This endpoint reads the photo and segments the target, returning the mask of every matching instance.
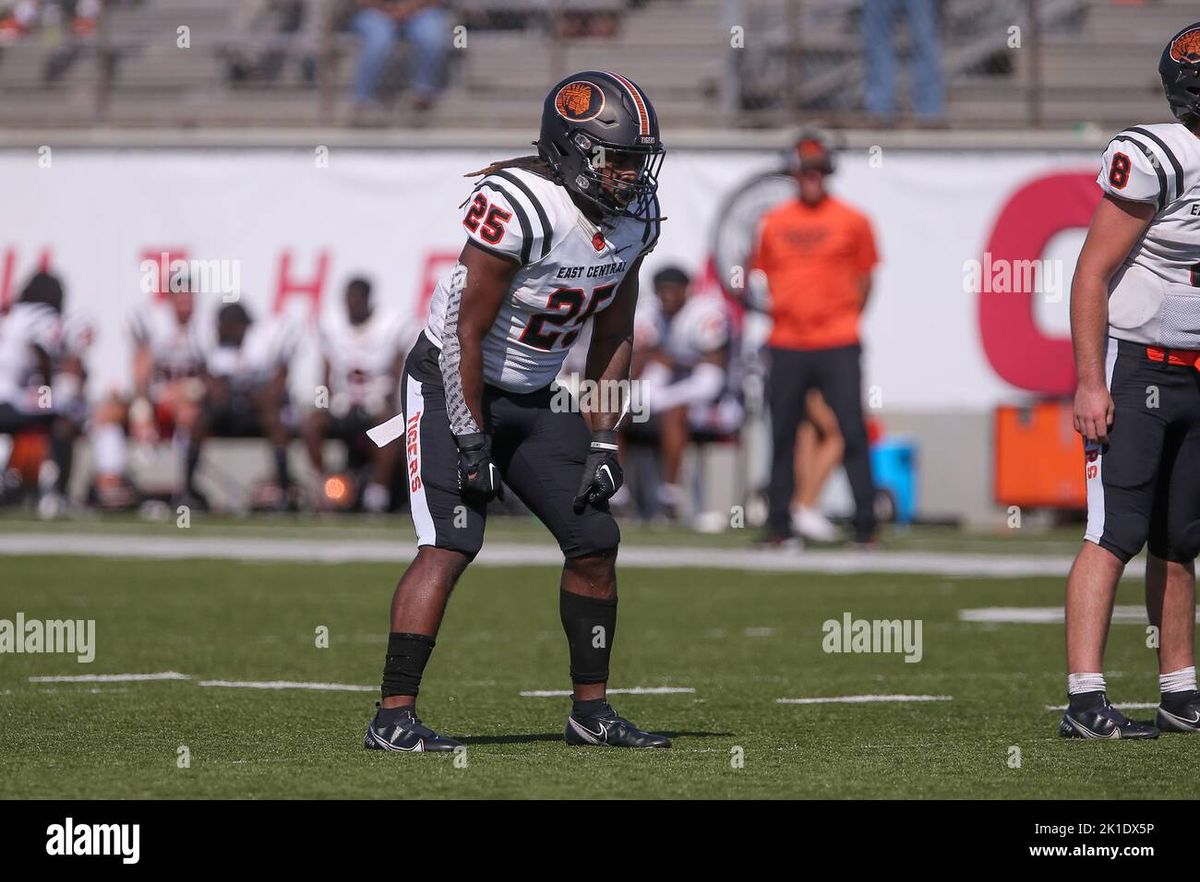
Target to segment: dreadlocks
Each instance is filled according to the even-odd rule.
[[[515,168],[528,171],[541,176],[549,180],[554,180],[554,176],[547,162],[541,157],[537,155],[527,155],[493,162],[485,168],[468,173],[464,176],[471,177],[489,175],[504,169]]]

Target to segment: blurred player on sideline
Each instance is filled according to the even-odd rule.
[[[662,464],[661,482],[657,491],[659,509],[669,520],[676,520],[683,495],[679,483],[683,455],[696,433],[719,435],[735,431],[744,417],[739,400],[730,393],[729,373],[732,330],[728,304],[720,294],[695,294],[690,292],[691,278],[680,268],[671,266],[659,270],[652,279],[658,307],[654,315],[656,344],[640,373],[646,402],[657,423]]]
[[[805,133],[789,155],[789,167],[799,186],[799,197],[772,209],[762,221],[751,267],[766,275],[773,326],[768,342],[769,366],[767,397],[772,429],[772,464],[768,495],[767,545],[778,546],[788,541],[792,533],[790,508],[797,476],[794,471],[797,430],[804,416],[808,391],[818,389],[834,414],[844,441],[844,464],[854,497],[854,541],[859,544],[875,543],[874,491],[862,397],[860,319],[871,290],[871,273],[878,260],[873,232],[867,216],[827,192],[825,181],[835,168],[828,145],[816,134]]]
[[[365,431],[398,411],[397,395],[407,341],[400,314],[379,309],[372,300],[370,281],[356,277],[345,287],[344,310],[323,318],[320,328],[324,386],[328,393],[327,407],[315,407],[307,417],[303,432],[309,456],[323,487],[326,474],[322,445],[324,440],[334,438],[346,443],[352,468],[364,457],[372,463],[371,479],[362,492],[361,507],[370,512],[385,512],[390,506],[390,485],[400,447],[394,444],[379,449],[369,442]],[[322,489],[317,498],[325,499]]]
[[[195,316],[195,296],[188,285],[176,285],[176,289],[138,308],[131,319],[133,394],[128,404],[115,394],[97,406],[91,436],[96,475],[93,488],[94,501],[102,508],[125,508],[135,503],[138,495],[128,478],[126,430],[136,444],[154,444],[170,440],[178,467],[174,496],[181,496],[186,455],[205,387],[203,376],[207,336]]]
[[[42,426],[48,434],[50,454],[38,470],[39,514],[43,517],[54,517],[65,510],[67,487],[71,473],[74,443],[83,419],[80,409],[84,376],[82,353],[90,342],[90,328],[84,323],[73,322],[69,347],[63,315],[64,289],[58,278],[46,272],[39,272],[30,278],[16,301],[0,319],[0,434],[13,435]]]
[[[299,339],[295,326],[284,318],[253,321],[241,303],[228,303],[217,314],[216,344],[205,356],[205,390],[187,452],[185,476],[185,493],[191,504],[205,508],[208,502],[196,487],[195,478],[203,444],[208,437],[264,438],[271,447],[276,485],[263,506],[281,511],[295,509],[294,490],[287,458],[287,447],[290,436],[287,387],[289,364],[298,347]]]
[[[1169,105],[1178,122],[1133,126],[1117,134],[1104,152],[1098,182],[1103,192],[1077,263],[1071,293],[1071,320],[1077,382],[1074,404],[1075,429],[1084,437],[1088,511],[1085,539],[1068,577],[1065,608],[1069,706],[1058,728],[1061,736],[1093,739],[1154,738],[1160,732],[1200,732],[1200,694],[1197,690],[1194,650],[1196,604],[1195,559],[1200,548],[1200,297],[1200,196],[1200,26],[1198,22],[1178,33],[1161,53],[1159,71]],[[1129,720],[1109,702],[1102,664],[1117,586],[1126,564],[1149,542],[1145,602],[1150,623],[1157,628],[1161,699],[1154,725]]]

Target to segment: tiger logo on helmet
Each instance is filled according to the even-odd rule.
[[[1159,72],[1165,94],[1174,116],[1182,122],[1200,116],[1200,21],[1180,30],[1163,49],[1159,64]]]
[[[573,81],[561,87],[556,94],[554,101],[555,108],[562,117],[573,122],[585,122],[596,118],[603,111],[605,103],[603,91],[597,89],[590,83],[583,81]]]
[[[1194,26],[1173,39],[1168,49],[1171,59],[1180,63],[1194,64],[1200,61],[1200,27]]]

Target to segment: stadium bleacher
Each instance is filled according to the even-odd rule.
[[[465,22],[466,47],[452,54],[448,89],[425,125],[453,128],[476,126],[485,100],[491,128],[527,128],[535,98],[567,69],[619,68],[635,78],[654,82],[661,115],[675,127],[778,126],[815,118],[837,126],[861,122],[862,80],[861,0],[654,0],[629,6],[610,2],[505,4],[474,0],[458,5],[455,21]],[[37,31],[0,41],[0,127],[163,126],[325,126],[345,123],[357,38],[336,29],[336,5],[305,3],[305,15],[324,8],[323,20],[286,34],[247,30],[237,0],[144,0],[106,3],[96,32],[85,36]],[[1072,126],[1083,120],[1104,127],[1161,114],[1159,84],[1142,60],[1157,51],[1162,35],[1194,9],[1186,0],[1133,4],[1101,0],[1012,0],[1006,3],[963,0],[944,4],[943,67],[949,84],[946,125],[961,127]],[[231,82],[227,70],[232,52],[283,50],[281,70],[268,81]],[[612,10],[618,24],[612,37],[565,37],[561,17],[582,10]],[[73,50],[72,64],[48,82],[46,67]],[[399,108],[382,123],[402,127],[418,122]],[[316,78],[303,75],[301,60],[315,58]],[[744,48],[731,48],[734,27],[743,27]],[[188,28],[189,49],[177,46],[180,27]],[[1094,100],[1096,84],[1104,83],[1104,101]],[[1022,50],[1012,52],[1015,25]]]

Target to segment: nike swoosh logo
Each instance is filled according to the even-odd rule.
[[[1108,735],[1102,735],[1089,729],[1077,721],[1069,718],[1067,719],[1075,729],[1085,738],[1091,739],[1110,740],[1121,738],[1119,729],[1115,729]]]
[[[615,480],[608,465],[607,464],[600,466],[600,470],[603,470],[606,474],[610,483],[615,487]]]
[[[1163,715],[1175,721],[1180,724],[1192,726],[1200,725],[1200,711],[1197,711],[1194,718],[1189,719],[1169,712],[1160,707],[1159,710]]]
[[[569,720],[571,725],[580,734],[586,738],[591,739],[595,739],[593,743],[603,743],[607,741],[607,730],[603,723],[597,722],[598,727],[598,731],[594,732],[581,724],[572,717]]]

